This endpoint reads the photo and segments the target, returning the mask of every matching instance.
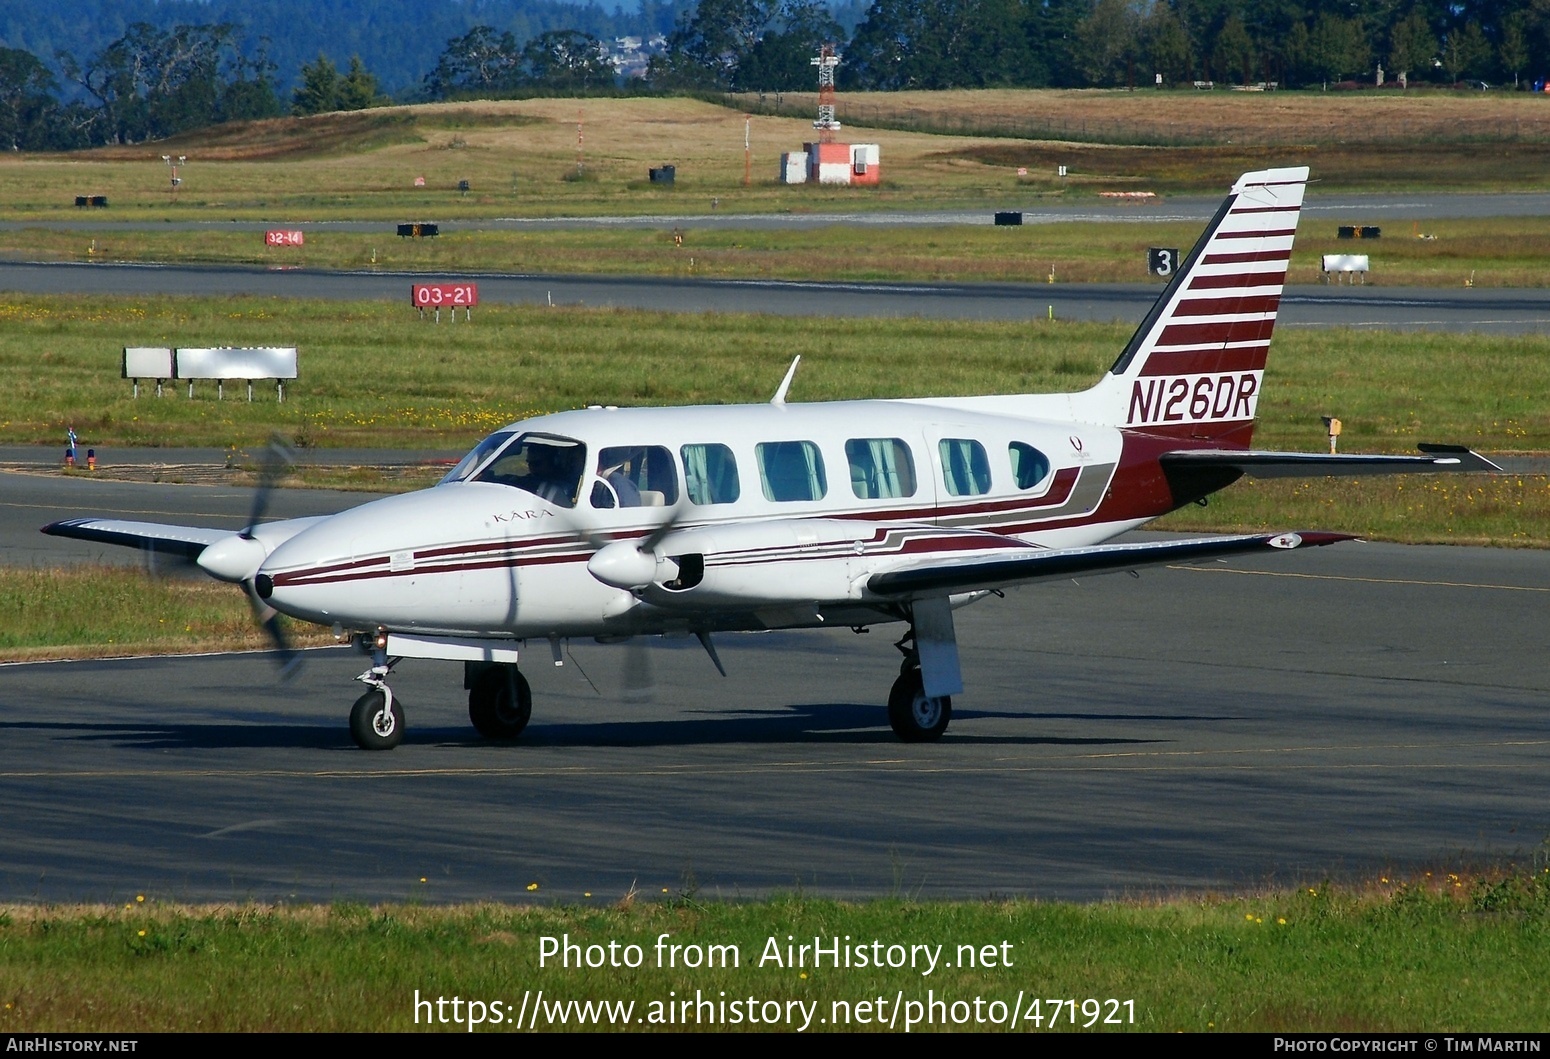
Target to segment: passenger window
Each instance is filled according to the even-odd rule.
[[[915,473],[910,449],[900,438],[887,439],[853,439],[846,442],[845,449],[850,471],[851,483],[855,497],[866,499],[888,499],[914,496],[916,489]]]
[[[1051,466],[1047,457],[1037,449],[1020,442],[1011,442],[1009,446],[1009,454],[1013,477],[1016,487],[1021,490],[1032,489],[1043,481],[1049,473]]]
[[[681,448],[686,494],[689,500],[696,505],[735,503],[740,497],[740,484],[734,455],[726,445],[712,444],[686,445]]]
[[[661,507],[675,504],[678,496],[676,473],[669,451],[661,446],[621,446],[600,449],[591,491],[591,503],[594,508],[637,507]]]
[[[938,442],[945,484],[949,494],[956,496],[984,495],[990,489],[990,477],[987,454],[982,444],[971,439],[943,439]]]
[[[823,499],[827,491],[826,477],[821,453],[814,443],[806,441],[761,443],[756,446],[763,494],[767,500],[778,502],[811,501]]]

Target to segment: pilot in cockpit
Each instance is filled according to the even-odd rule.
[[[512,484],[554,504],[573,508],[581,475],[584,450],[580,445],[560,446],[541,444],[528,444],[526,451],[528,473],[512,481]]]

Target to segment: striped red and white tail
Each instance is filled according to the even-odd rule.
[[[1169,436],[1212,439],[1225,444],[1248,446],[1272,335],[1308,175],[1307,166],[1250,172],[1241,178],[1104,380],[1080,397],[1088,412],[1107,424]]]

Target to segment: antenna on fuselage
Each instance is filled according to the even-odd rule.
[[[786,397],[798,366],[802,357],[798,354],[793,360],[770,403],[777,406],[783,406],[786,402]]]

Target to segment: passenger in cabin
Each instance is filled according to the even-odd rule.
[[[622,508],[642,506],[642,498],[640,489],[628,474],[633,465],[638,466],[641,454],[639,449],[610,448],[601,451],[596,476],[601,480],[594,484],[592,492],[592,505],[597,508]]]
[[[670,452],[665,447],[633,445],[603,448],[599,451],[595,475],[590,493],[592,506],[599,509],[645,507],[659,507],[676,503],[678,494],[677,478]]]

